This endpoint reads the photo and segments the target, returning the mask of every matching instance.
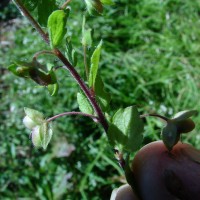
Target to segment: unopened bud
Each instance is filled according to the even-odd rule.
[[[37,124],[30,118],[27,116],[25,116],[23,120],[23,123],[27,128],[32,130]]]
[[[33,128],[31,134],[31,138],[32,142],[35,147],[42,147],[42,143],[40,133],[40,126],[37,126]]]

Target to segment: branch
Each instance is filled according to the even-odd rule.
[[[158,114],[143,114],[145,115],[140,115],[140,118],[144,118],[150,116],[156,117],[167,123],[169,120],[169,118],[163,116]]]
[[[48,119],[47,118],[47,122],[49,122],[60,117],[65,116],[74,115],[78,115],[92,118],[92,119],[96,121],[94,122],[98,122],[99,118],[98,120],[98,116],[97,118],[96,116],[85,113],[72,111],[73,112],[67,112],[61,113],[52,117]]]
[[[65,57],[60,51],[61,50],[55,49],[54,51],[57,56],[63,63],[66,67],[67,71],[68,69],[69,71],[74,78],[76,80],[80,87],[83,91],[87,97],[94,109],[99,119],[99,121],[102,125],[105,131],[106,133],[108,129],[108,124],[103,113],[101,109],[94,98],[91,96],[90,91],[84,82],[81,78],[77,71],[75,69],[68,61]]]
[[[64,3],[63,4],[60,8],[61,9],[65,9],[70,2],[72,0],[68,0]]]
[[[34,54],[33,59],[33,60],[37,60],[37,57],[43,54],[49,54],[54,55],[54,52],[49,50],[44,50],[40,51]]]

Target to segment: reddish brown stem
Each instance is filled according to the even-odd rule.
[[[72,111],[71,112],[67,112],[61,113],[52,117],[47,119],[47,123],[48,122],[52,121],[60,117],[65,116],[76,115],[83,116],[91,118],[96,121],[98,122],[98,118],[96,116],[85,113]]]
[[[140,115],[140,118],[144,118],[150,116],[156,117],[167,123],[169,120],[170,119],[166,117],[158,114],[143,114],[145,115]]]

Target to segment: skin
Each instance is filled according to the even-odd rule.
[[[109,200],[139,200],[134,193],[130,185],[126,184],[125,184],[114,190],[113,191],[111,197],[111,199]]]
[[[158,142],[153,142],[143,147],[136,155],[132,163],[132,168],[139,191],[142,200],[200,200],[200,152],[188,144],[183,144],[179,142],[174,146],[171,152],[167,150],[162,141],[156,141]]]

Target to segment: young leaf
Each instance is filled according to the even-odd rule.
[[[85,22],[86,20],[84,15],[82,25],[82,45],[85,46],[91,47],[92,45],[92,37],[91,33],[92,29],[85,29]]]
[[[113,117],[112,122],[123,134],[126,138],[125,140],[115,139],[117,143],[121,144],[123,145],[123,149],[129,152],[132,152],[139,148],[140,144],[141,145],[143,137],[142,134],[144,127],[144,126],[136,107],[135,106],[131,106],[124,109],[119,109],[115,114]],[[109,135],[115,135],[113,134],[115,133],[111,134]]]
[[[100,76],[98,74],[96,77],[94,92],[95,90],[95,94],[98,104],[99,102],[101,109],[104,111],[102,112],[107,112],[109,108],[109,104],[111,99],[110,95],[104,90],[104,85],[102,80]]]
[[[39,63],[34,61],[29,63],[27,62],[15,61],[13,64],[8,67],[8,70],[12,72],[15,75],[24,78],[30,78],[38,84],[44,86],[46,86],[50,84],[54,84],[57,83],[56,75],[55,74],[53,70],[48,71],[50,72],[46,72],[43,70],[47,67]]]
[[[119,130],[117,126],[111,123],[110,124],[108,130],[108,138],[110,145],[114,147],[115,148],[116,148],[121,151],[123,149],[123,145],[121,144],[124,144],[127,140],[128,139],[123,133],[121,130]]]
[[[44,117],[43,113],[40,112],[36,110],[28,108],[25,107],[24,110],[26,115],[34,122],[39,125],[39,124],[43,123],[44,119]]]
[[[175,124],[174,123],[170,123],[170,122],[163,128],[162,133],[162,138],[165,145],[169,151],[171,151],[173,147],[178,141],[180,137],[180,135],[177,131],[177,128]]]
[[[46,149],[52,137],[53,133],[52,124],[45,121],[46,122],[44,122],[39,126],[34,127],[32,130],[31,135],[31,139],[34,146],[39,148],[42,147],[44,149]]]
[[[80,111],[84,113],[90,114],[94,114],[94,111],[90,103],[86,97],[83,93],[77,93],[77,100],[79,107]]]
[[[82,45],[84,46],[91,47],[92,45],[92,36],[91,35],[92,29],[87,29],[86,31],[85,29],[82,35]]]
[[[32,63],[23,62],[19,61],[16,61],[8,67],[8,70],[12,72],[15,75],[23,78],[27,78],[30,77],[29,73],[32,68],[33,70],[34,65],[33,67]]]
[[[51,96],[53,96],[57,94],[59,89],[59,84],[58,84],[56,75],[54,70],[52,68],[49,72],[49,73],[51,77],[51,85],[50,83],[47,87],[49,92]]]
[[[51,48],[56,48],[62,41],[67,31],[65,25],[66,27],[67,18],[68,16],[66,12],[62,10],[56,10],[49,16],[48,21],[48,26],[50,42]]]
[[[84,15],[82,25],[82,45],[84,46],[91,47],[92,45],[92,33],[91,35],[92,29],[85,29],[85,22],[86,20]]]
[[[49,84],[47,87],[49,92],[51,96],[53,96],[57,95],[59,88],[59,87],[58,83],[54,83],[56,84]]]
[[[37,126],[33,128],[31,134],[31,140],[35,148],[36,147],[38,148],[43,146],[42,145],[40,134],[40,126]]]
[[[41,145],[43,148],[44,149],[46,149],[48,144],[49,144],[49,143],[51,139],[53,134],[52,123],[49,123],[45,122],[40,126],[39,133],[40,131]]]
[[[65,54],[67,58],[71,65],[75,67],[77,64],[77,54],[75,50],[73,49],[71,41],[69,37],[66,39],[66,50]]]
[[[95,82],[98,70],[98,68],[100,57],[101,50],[102,44],[102,39],[94,51],[92,56],[91,59],[91,66],[89,76],[89,87],[93,87],[95,86]]]

